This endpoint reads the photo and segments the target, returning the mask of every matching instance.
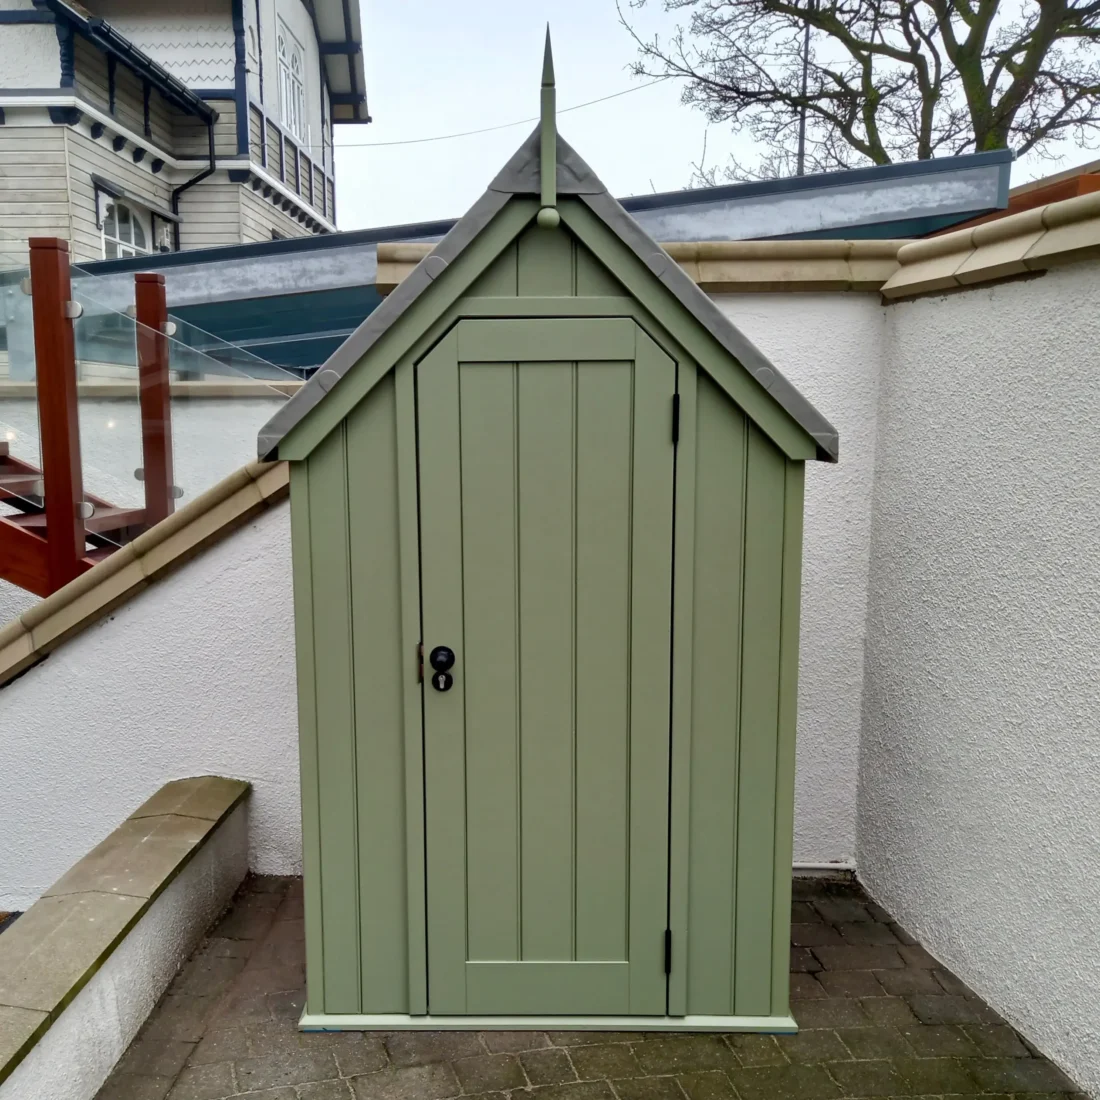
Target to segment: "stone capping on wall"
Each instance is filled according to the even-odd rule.
[[[167,783],[73,867],[0,936],[0,1084],[8,1078],[156,900],[249,793],[250,783],[207,775]]]
[[[169,383],[171,399],[259,398],[283,396],[292,397],[305,383],[300,381],[279,381],[245,380],[231,382],[177,381]],[[135,375],[133,380],[78,382],[77,387],[78,398],[120,398],[137,399],[139,386]],[[18,399],[37,399],[37,388],[35,382],[16,382],[0,380],[0,401]]]
[[[148,585],[242,525],[256,513],[284,499],[289,493],[289,471],[286,463],[252,462],[240,469],[47,598],[31,606],[0,631],[0,686],[37,662],[70,637],[89,626]]]
[[[712,293],[827,291],[880,292],[887,302],[932,292],[1001,280],[1100,255],[1100,191],[1037,208],[988,223],[923,240],[794,240],[667,243],[663,246],[703,290]],[[376,286],[383,295],[395,288],[433,248],[431,244],[379,243]]]

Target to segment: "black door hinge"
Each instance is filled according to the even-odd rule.
[[[664,935],[664,971],[666,975],[671,974],[672,964],[672,934],[670,929],[666,929]]]
[[[680,394],[674,394],[672,400],[672,441],[674,445],[678,443],[680,431]]]

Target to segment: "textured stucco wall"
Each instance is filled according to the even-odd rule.
[[[282,503],[83,632],[0,691],[0,770],[5,840],[0,847],[0,908],[23,909],[165,781],[194,775],[217,774],[250,781],[250,860],[253,870],[270,873],[300,873],[301,848],[288,505]]]
[[[879,368],[887,313],[874,295],[828,293],[715,296],[715,302],[840,431],[841,459],[839,464],[810,463],[807,467],[799,695],[795,860],[807,862],[849,862],[855,857],[856,777],[863,667],[863,649]]]
[[[230,815],[130,931],[7,1080],[0,1087],[0,1100],[93,1100],[109,1073],[125,1052],[173,977],[229,902],[247,872],[247,804],[242,804]]]
[[[5,25],[0,40],[0,87],[8,89],[28,89],[57,87],[60,79],[60,57],[57,37],[53,26],[41,24],[26,25]],[[14,6],[9,8],[0,2],[0,10],[19,10]]]
[[[943,961],[1094,1095],[1100,1095],[1100,772],[1100,269],[1096,263],[1053,270],[1044,277],[892,306],[880,414],[860,778],[858,864],[873,894]]]

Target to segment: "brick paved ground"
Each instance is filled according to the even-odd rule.
[[[244,1095],[252,1100],[443,1100],[460,1096],[488,1100],[821,1100],[854,1097],[1026,1096],[1026,1100],[1085,1100],[1067,1080],[853,885],[796,880],[792,940],[793,1011],[802,1031],[794,1036],[615,1033],[437,1032],[300,1034],[295,1027],[304,1000],[301,881],[252,878],[242,889],[229,913],[179,974],[97,1100],[213,1100]]]

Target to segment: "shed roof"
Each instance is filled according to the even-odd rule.
[[[622,207],[579,155],[557,134],[556,139],[556,193],[577,198],[629,248],[676,299],[815,442],[819,459],[836,462],[839,455],[838,431],[748,339]],[[259,433],[258,454],[265,459],[274,457],[283,438],[310,413],[398,319],[465,250],[515,196],[539,196],[541,188],[540,128],[536,128],[501,170],[486,191],[406,280],[365,320],[291,401],[284,405]]]

